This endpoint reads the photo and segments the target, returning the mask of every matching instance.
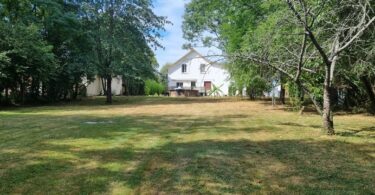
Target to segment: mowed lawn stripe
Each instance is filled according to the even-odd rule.
[[[327,136],[321,133],[321,121],[319,116],[314,113],[307,113],[301,116],[296,112],[287,111],[283,106],[272,107],[269,102],[240,100],[233,98],[179,98],[157,97],[116,97],[113,105],[105,105],[102,96],[77,102],[39,107],[19,108],[0,111],[0,194],[24,193],[43,194],[103,194],[237,194],[264,193],[347,194],[375,194],[375,117],[360,115],[339,115],[335,117],[337,136]]]

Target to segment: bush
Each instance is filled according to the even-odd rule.
[[[242,93],[241,94],[242,90],[237,87],[236,83],[232,82],[231,82],[229,86],[229,90],[228,88],[229,92],[229,95],[232,96],[236,96],[237,89],[238,90],[240,91],[240,96]]]
[[[154,80],[147,80],[145,81],[145,85],[144,89],[145,95],[160,95],[164,93],[165,89],[164,85],[163,84],[158,82]]]
[[[301,108],[303,104],[304,99],[303,95],[304,96],[302,89],[301,89],[293,82],[288,82],[286,85],[289,95],[289,100],[292,107],[297,110]]]
[[[265,91],[269,91],[271,88],[270,84],[267,81],[267,80],[259,76],[254,76],[250,81],[247,88],[248,89],[247,92],[251,99],[255,99],[255,98],[263,96],[263,94]]]

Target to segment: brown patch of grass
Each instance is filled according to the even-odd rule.
[[[0,194],[53,192],[60,194],[82,194],[99,193],[122,194],[222,194],[277,193],[298,193],[369,194],[374,193],[375,173],[375,117],[360,115],[342,115],[335,117],[336,136],[327,136],[321,133],[321,121],[318,115],[311,113],[301,116],[296,112],[287,112],[280,106],[273,107],[267,102],[258,101],[254,102],[228,98],[219,99],[201,98],[115,97],[115,105],[104,105],[102,98],[92,98],[76,103],[54,106],[19,108],[0,112]],[[87,121],[99,122],[87,125]]]

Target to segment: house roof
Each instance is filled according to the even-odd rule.
[[[183,60],[192,53],[196,53],[198,56],[208,62],[208,63],[212,65],[214,64],[218,64],[214,62],[213,62],[206,57],[200,54],[196,49],[192,48],[190,48],[189,52],[188,52],[174,63],[173,63],[171,67],[175,66],[179,64],[179,62]]]
[[[170,79],[173,81],[197,81],[197,78],[186,78],[184,79]]]

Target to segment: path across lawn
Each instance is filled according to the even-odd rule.
[[[335,117],[335,126],[338,135],[331,137],[321,134],[319,116],[314,114],[298,115],[298,113],[285,111],[282,106],[272,107],[266,102],[240,101],[233,99],[138,97],[116,97],[114,105],[105,105],[103,98],[94,98],[75,103],[51,106],[16,109],[0,111],[0,194],[18,193],[37,194],[177,194],[231,194],[268,193],[353,194],[375,194],[375,117],[360,115],[343,115]]]

